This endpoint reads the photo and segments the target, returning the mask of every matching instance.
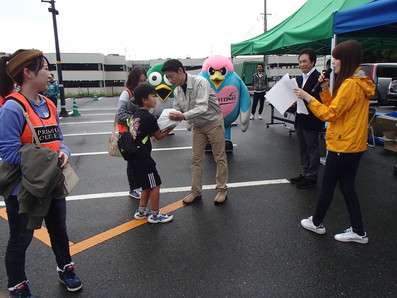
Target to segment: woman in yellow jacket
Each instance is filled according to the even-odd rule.
[[[333,60],[333,68],[337,77],[331,94],[328,88],[330,82],[321,75],[319,79],[323,91],[320,95],[323,103],[313,99],[311,95],[299,88],[295,89],[296,95],[307,102],[310,109],[319,119],[329,122],[326,135],[327,157],[320,194],[314,215],[300,221],[303,227],[318,234],[324,234],[326,230],[322,223],[326,213],[332,201],[334,191],[338,182],[344,197],[352,225],[342,233],[334,236],[337,241],[346,242],[368,243],[368,238],[363,226],[359,200],[354,187],[356,175],[360,160],[367,147],[369,100],[373,95],[375,88],[370,78],[365,76],[359,67],[363,56],[360,43],[354,40],[350,40],[337,45],[332,52]]]

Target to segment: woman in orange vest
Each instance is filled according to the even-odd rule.
[[[127,79],[126,84],[126,88],[121,94],[119,99],[117,117],[118,115],[118,129],[119,133],[125,132],[128,128],[127,122],[139,108],[138,106],[133,103],[134,98],[133,91],[138,85],[146,84],[147,77],[145,68],[139,67],[134,67],[130,72]],[[133,169],[132,161],[127,161],[127,176],[129,184],[129,196],[136,199],[140,199],[140,194],[141,190],[136,184],[137,179],[136,178]]]
[[[5,163],[12,164],[21,164],[21,159],[19,150],[23,144],[33,142],[32,132],[26,121],[21,106],[26,111],[38,136],[42,146],[58,152],[62,168],[69,162],[70,152],[64,143],[55,106],[52,101],[39,94],[47,90],[50,77],[48,66],[48,61],[40,50],[20,50],[9,56],[0,57],[0,95],[5,97],[3,106],[0,111],[0,156]],[[5,198],[6,208],[9,224],[10,234],[5,256],[6,271],[8,278],[8,288],[10,292],[10,297],[32,297],[29,288],[28,280],[25,271],[25,259],[26,251],[33,237],[33,230],[27,229],[28,217],[26,213],[19,214],[19,204],[17,198],[18,184],[9,197]],[[46,226],[51,240],[52,248],[56,258],[59,281],[64,284],[69,291],[76,291],[82,288],[82,283],[75,273],[69,249],[69,241],[66,226],[66,200],[62,199],[51,200],[51,206],[45,218]],[[20,88],[20,92],[14,92],[14,81]]]

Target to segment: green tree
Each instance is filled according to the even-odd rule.
[[[365,51],[364,54],[364,62],[368,63],[372,63],[393,62],[397,62],[397,49],[383,49],[385,50]]]

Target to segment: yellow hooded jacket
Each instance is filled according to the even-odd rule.
[[[358,68],[354,74],[349,78],[343,81],[335,97],[332,97],[328,89],[320,94],[323,103],[316,100],[312,100],[309,105],[310,110],[320,119],[328,123],[326,134],[326,146],[328,150],[336,152],[347,153],[361,152],[367,149],[368,126],[369,104],[369,99],[374,95],[375,87],[370,78],[365,76],[364,72]]]

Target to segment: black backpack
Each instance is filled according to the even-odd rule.
[[[126,131],[120,134],[118,141],[117,140],[119,150],[121,154],[126,161],[131,160],[136,157],[137,154],[141,146],[137,146],[137,145],[133,139],[131,134],[129,130]]]

